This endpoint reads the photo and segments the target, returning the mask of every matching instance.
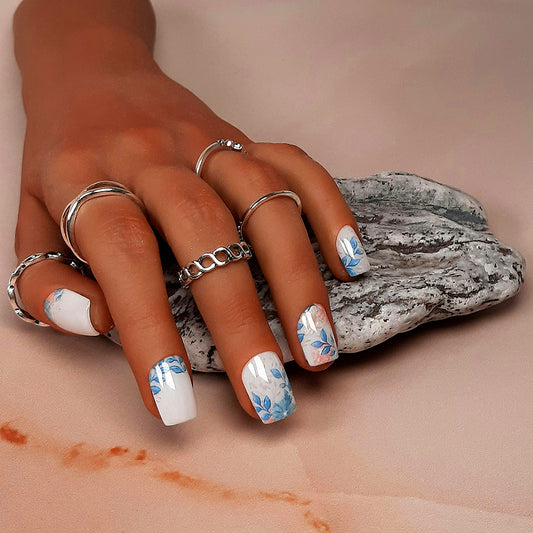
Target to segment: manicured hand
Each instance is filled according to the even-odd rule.
[[[243,132],[218,117],[192,93],[166,76],[152,58],[151,8],[146,1],[125,2],[119,21],[109,1],[25,1],[15,17],[16,54],[23,76],[27,123],[16,248],[19,259],[40,251],[68,251],[57,228],[64,207],[88,185],[108,179],[122,184],[142,200],[144,212],[129,198],[113,196],[91,200],[80,209],[75,225],[76,244],[93,271],[95,281],[56,261],[45,261],[26,270],[18,285],[25,307],[33,316],[64,332],[89,335],[107,332],[115,325],[147,408],[169,426],[196,416],[190,364],[167,299],[156,233],[169,244],[181,267],[217,248],[239,242],[236,223],[255,200],[274,191],[291,189],[301,198],[303,210],[317,238],[327,264],[336,277],[347,282],[370,268],[358,234],[356,221],[328,172],[299,148],[285,144],[252,142]],[[190,284],[190,290],[213,339],[242,409],[266,423],[286,418],[295,408],[294,396],[282,363],[281,352],[265,318],[247,262],[242,260],[215,269]],[[339,355],[327,292],[296,202],[281,195],[258,208],[248,220],[245,235],[265,275],[294,359],[301,367],[313,371],[326,369]],[[246,154],[221,150],[208,155],[200,177],[193,171],[201,150],[218,139],[231,139],[244,144]],[[86,28],[78,18],[82,10],[92,10],[107,23]],[[36,49],[35,38],[49,45]]]

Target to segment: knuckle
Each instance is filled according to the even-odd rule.
[[[224,320],[225,322],[224,331],[226,335],[242,335],[257,329],[257,325],[256,316],[251,312],[249,308],[244,302],[242,296],[236,293],[226,297],[224,301]]]
[[[228,208],[212,190],[203,187],[194,191],[188,191],[184,190],[177,192],[173,201],[174,210],[183,216],[187,224],[197,228],[205,226],[207,220],[212,228],[226,228],[234,225],[233,218]]]
[[[133,160],[135,164],[148,163],[159,163],[171,160],[175,151],[175,142],[172,134],[167,128],[160,126],[138,126],[125,129],[117,133],[112,143],[112,154],[120,161],[130,162]]]
[[[44,166],[44,180],[68,179],[70,176],[70,182],[77,176],[84,176],[93,169],[95,156],[93,150],[87,147],[64,143],[57,146],[53,149]]]
[[[263,154],[267,153],[271,156],[282,158],[301,158],[303,157],[308,158],[309,156],[304,150],[297,146],[289,143],[256,143],[248,150],[252,153],[255,154],[259,157]]]
[[[310,281],[315,279],[318,271],[316,261],[312,259],[308,259],[304,256],[288,256],[284,258],[283,275],[284,283],[288,287],[309,286]]]
[[[287,185],[284,179],[268,164],[261,161],[243,161],[240,163],[244,163],[242,170],[242,175],[246,176],[247,183],[250,184],[253,190],[264,192],[271,192],[282,189],[287,188]]]
[[[116,205],[100,214],[94,213],[90,222],[91,226],[89,230],[98,241],[102,252],[111,254],[118,259],[123,258],[134,259],[139,258],[150,252],[158,250],[154,234],[145,218],[131,208],[138,209],[134,206],[118,205],[118,203],[131,202],[126,199],[116,199]],[[78,222],[82,226],[83,220]]]
[[[273,149],[281,155],[288,157],[308,157],[308,154],[304,150],[297,146],[292,144],[286,143],[278,143],[272,145]]]

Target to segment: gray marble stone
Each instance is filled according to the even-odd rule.
[[[489,232],[484,209],[476,199],[458,190],[412,174],[401,172],[383,172],[370,177],[361,179],[336,178],[337,184],[356,217],[371,267],[369,272],[351,282],[341,282],[334,278],[325,264],[311,231],[312,241],[328,291],[339,342],[339,352],[347,354],[359,352],[424,323],[453,316],[469,314],[497,304],[517,294],[523,281],[524,260],[520,253],[500,242]],[[223,371],[222,363],[188,290],[179,287],[175,273],[176,265],[168,265],[165,270],[168,292],[177,326],[182,334],[194,371]],[[254,259],[250,263],[258,292],[271,328],[280,344],[286,362],[292,359],[267,286]]]

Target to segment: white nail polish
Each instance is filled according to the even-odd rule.
[[[295,411],[295,403],[291,386],[284,368],[276,352],[267,351],[259,354],[250,359],[243,369],[242,374],[242,380],[251,402],[263,423],[268,424],[285,418]]]
[[[196,404],[191,380],[184,361],[182,357],[178,356],[169,356],[156,363],[152,368],[149,374],[149,381],[154,399],[163,423],[167,426],[175,425],[195,418],[197,414]]]
[[[368,259],[361,242],[353,228],[347,224],[339,232],[336,241],[336,247],[340,258],[350,276],[354,277],[364,273],[371,269]]]
[[[56,290],[48,296],[44,303],[44,310],[48,318],[58,326],[65,330],[75,334],[91,336],[98,336],[99,332],[93,327],[90,317],[90,300],[78,293],[70,290],[61,288]]]
[[[338,358],[337,347],[332,328],[327,315],[326,311],[322,305],[318,304],[313,304],[306,309],[301,315],[297,325],[297,333],[307,362],[312,366],[317,366],[334,360]]]

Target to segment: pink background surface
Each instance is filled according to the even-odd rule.
[[[224,375],[195,375],[199,418],[181,427],[165,428],[145,410],[122,351],[102,338],[76,338],[27,325],[15,318],[6,301],[0,307],[2,354],[0,358],[0,531],[198,531],[531,532],[533,528],[533,383],[531,287],[527,282],[518,298],[480,314],[430,325],[356,356],[345,356],[323,375],[309,374],[290,363],[287,367],[298,403],[297,412],[284,422],[265,427],[242,412]],[[154,0],[159,27],[156,54],[164,70],[205,100],[216,112],[257,140],[286,141],[299,145],[337,176],[362,177],[386,170],[410,171],[465,190],[485,204],[494,234],[533,260],[532,164],[533,112],[533,4],[528,0],[403,0],[230,2]],[[0,138],[1,279],[6,280],[17,262],[12,251],[25,120],[20,98],[20,80],[12,52],[10,17],[19,1],[3,0],[0,6],[0,107],[2,119]]]

